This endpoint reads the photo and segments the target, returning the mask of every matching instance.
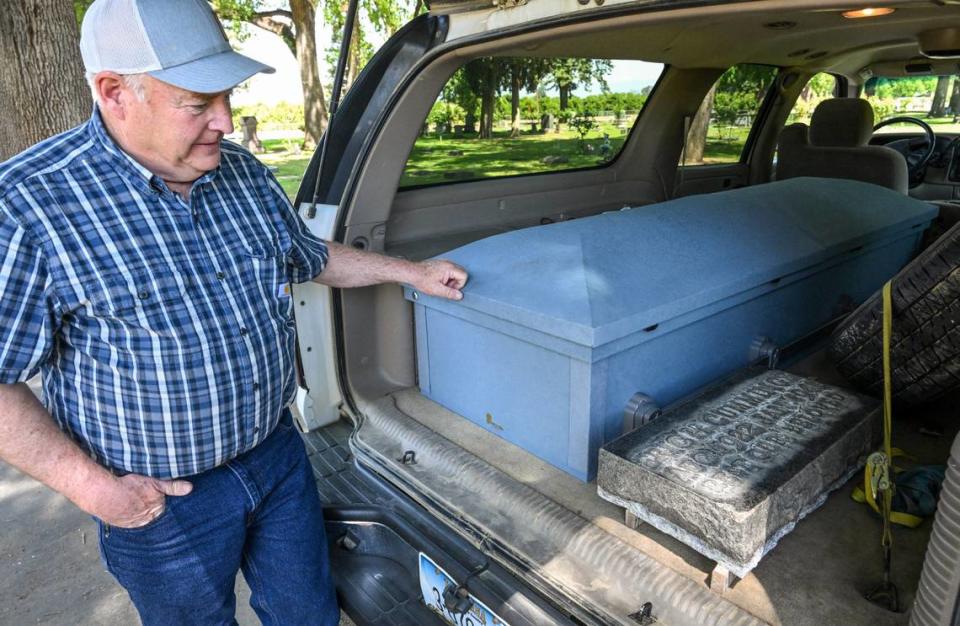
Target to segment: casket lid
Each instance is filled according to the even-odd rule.
[[[419,302],[425,306],[454,313],[461,306],[593,348],[696,310],[778,278],[782,278],[931,221],[938,211],[931,205],[872,184],[839,179],[797,178],[740,189],[689,197],[561,223],[518,230],[483,239],[441,255],[465,267],[471,275],[460,303],[420,295]]]

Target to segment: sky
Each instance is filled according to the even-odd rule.
[[[292,53],[277,35],[255,28],[251,28],[249,38],[239,44],[233,43],[239,52],[276,68],[275,74],[259,74],[235,91],[231,98],[233,105],[242,105],[258,103],[273,104],[282,101],[293,103],[302,103],[303,98],[298,65]],[[325,66],[323,51],[318,51],[318,61],[321,66],[321,76],[327,76],[328,72]]]
[[[611,92],[640,92],[643,87],[654,84],[659,77],[663,69],[663,64],[629,60],[613,60],[613,70],[606,80]],[[595,84],[588,90],[576,90],[575,93],[579,96],[600,92],[599,86]]]
[[[235,47],[242,53],[276,68],[276,74],[258,74],[234,93],[231,99],[235,105],[244,105],[257,103],[274,104],[281,101],[300,104],[303,100],[298,65],[293,55],[279,37],[258,28],[249,28],[250,36],[243,42],[234,42]],[[613,70],[607,80],[610,90],[616,92],[639,92],[643,87],[655,83],[663,68],[662,64],[639,61],[613,61]],[[324,61],[325,52],[318,49],[318,60],[322,77],[325,83],[329,82],[330,73]],[[589,90],[578,89],[574,92],[580,96],[599,92],[599,86],[594,83]],[[318,27],[317,40],[322,42],[331,40],[329,33]]]

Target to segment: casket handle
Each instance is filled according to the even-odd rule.
[[[661,409],[654,399],[648,395],[640,392],[637,392],[631,397],[626,406],[624,412],[624,419],[623,432],[627,433],[656,419],[661,416]]]

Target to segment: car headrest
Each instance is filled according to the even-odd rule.
[[[785,127],[780,133],[778,143],[781,149],[797,146],[805,146],[809,144],[809,131],[807,125],[802,123],[795,123]]]
[[[874,115],[872,107],[866,100],[858,98],[833,98],[821,102],[816,108],[811,119],[809,135],[810,145],[822,147],[859,147],[867,144],[873,131]]]

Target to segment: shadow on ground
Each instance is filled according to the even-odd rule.
[[[137,615],[125,592],[104,569],[100,561],[96,526],[92,519],[58,494],[0,461],[0,615],[0,624],[61,624],[99,626],[126,626],[139,623]],[[250,592],[241,575],[237,577],[237,620],[241,626],[260,624],[249,605]],[[340,626],[354,626],[345,616]]]
[[[0,624],[75,624],[105,626],[137,624],[137,615],[125,592],[103,568],[99,555],[96,526],[92,519],[61,496],[5,464],[0,462],[0,559]],[[260,623],[248,605],[249,589],[239,576],[237,589],[238,601],[237,618],[242,626]]]
[[[139,623],[138,617],[125,592],[104,569],[100,560],[96,526],[93,520],[60,495],[0,461],[0,599],[0,624],[60,624],[100,626],[126,626]],[[250,592],[241,575],[237,577],[237,620],[241,626],[254,625],[260,623],[249,605]],[[345,618],[341,626],[353,626]]]

